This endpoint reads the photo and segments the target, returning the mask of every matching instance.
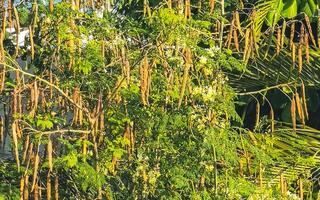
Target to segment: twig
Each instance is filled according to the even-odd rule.
[[[288,82],[290,83],[285,83],[272,86],[268,87],[265,88],[260,90],[248,92],[240,93],[236,93],[237,95],[242,96],[251,95],[265,92],[270,90],[280,88],[278,87],[290,86],[288,85],[295,83],[293,82]]]

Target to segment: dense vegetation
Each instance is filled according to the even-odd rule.
[[[318,116],[320,108],[319,86],[320,2],[313,0],[144,0],[61,1],[28,1],[0,0],[1,27],[0,34],[0,100],[0,199],[230,199],[319,199],[319,178],[320,122]]]

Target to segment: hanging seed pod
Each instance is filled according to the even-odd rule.
[[[125,126],[123,136],[123,138],[129,141],[129,145],[127,146],[127,150],[129,157],[131,154],[131,146],[130,142],[131,144],[130,140],[131,142],[130,137],[131,133],[130,132],[130,128],[129,123],[126,123]]]
[[[88,136],[86,134],[84,141],[83,139],[82,149],[82,153],[83,155],[87,155],[87,147],[88,149],[87,145],[87,141],[86,140]]]
[[[262,164],[260,161],[259,168],[259,183],[261,190],[263,187],[263,171]]]
[[[292,60],[293,66],[294,66],[296,58],[296,47],[294,43],[292,45],[292,53],[291,51],[292,55]]]
[[[233,18],[230,25],[230,29],[228,34],[227,43],[227,48],[230,49],[231,44],[232,40],[234,33],[233,35],[234,25],[234,20]]]
[[[33,174],[33,178],[31,190],[32,191],[34,190],[38,176],[38,171],[40,160],[40,158],[38,152],[37,152],[34,158]]]
[[[20,200],[21,200],[25,199],[22,197],[24,196],[23,193],[24,193],[25,181],[24,177],[23,175],[20,179]]]
[[[25,175],[24,186],[23,199],[25,200],[29,200],[29,175]]]
[[[191,9],[190,0],[185,0],[185,16],[186,18],[190,18],[191,16]]]
[[[300,199],[304,200],[302,199],[304,199],[304,197],[303,182],[301,176],[299,179],[299,195]]]
[[[192,54],[190,49],[188,48],[186,49],[185,50],[185,64],[183,77],[181,89],[178,105],[178,109],[179,109],[182,103],[183,98],[184,96],[187,83],[189,75],[189,70],[192,64]]]
[[[258,127],[260,120],[260,105],[259,101],[257,101],[256,106],[256,118],[255,127]]]
[[[205,177],[203,174],[200,178],[199,183],[200,188],[203,188],[205,185]]]
[[[17,128],[17,123],[15,120],[12,124],[12,137],[14,146],[14,150],[15,158],[18,169],[19,172],[20,170],[20,162],[19,158],[18,143]]]
[[[32,107],[30,112],[29,115],[33,117],[35,116],[37,110],[39,99],[39,93],[37,81],[35,81],[31,89],[31,105]]]
[[[249,45],[250,43],[250,29],[248,29],[250,28],[246,29],[245,36],[245,41],[244,56],[244,61],[246,61],[249,56],[250,58],[250,53],[251,49]]]
[[[214,10],[215,6],[215,0],[209,0],[210,10],[210,14],[212,14]]]
[[[11,28],[13,27],[13,15],[12,17],[13,4],[12,0],[8,0],[8,12],[7,10],[8,16],[8,27]]]
[[[300,33],[299,38],[300,36],[299,40],[300,44],[304,44],[305,33],[305,29],[304,25],[301,25]]]
[[[305,124],[305,120],[304,115],[303,108],[298,92],[296,92],[295,97],[298,114],[301,121],[304,126]]]
[[[30,143],[28,151],[26,160],[27,162],[27,164],[25,165],[29,166],[32,158],[33,156],[33,143]]]
[[[293,40],[294,40],[295,30],[295,25],[294,21],[291,25],[290,36],[289,45],[289,47],[291,50],[294,45]]]
[[[74,106],[73,117],[73,119],[72,124],[76,124],[78,122],[79,114],[79,108],[76,106]],[[77,104],[79,101],[79,89],[77,88],[75,88],[72,96],[73,97],[72,99],[75,104]]]
[[[281,172],[280,179],[280,190],[282,195],[286,194],[285,193],[285,183],[284,176]]]
[[[30,138],[29,134],[28,134],[25,139],[23,150],[22,163],[23,164],[25,164],[27,156],[28,148],[29,148]]]
[[[52,141],[50,136],[49,134],[48,139],[47,150],[48,158],[49,172],[52,172],[53,170],[53,148]]]
[[[49,8],[50,12],[53,12],[54,6],[54,0],[49,0]]]
[[[58,200],[59,198],[59,178],[57,174],[55,175],[54,184],[54,194],[55,200]]]
[[[291,116],[293,129],[295,132],[296,128],[296,104],[294,96],[293,97],[291,100]]]
[[[39,200],[39,191],[38,178],[37,179],[34,186],[34,191],[33,189],[34,194],[33,197],[34,195],[34,200]]]
[[[315,39],[313,35],[312,29],[309,18],[305,13],[305,20],[308,30],[310,37],[312,42],[315,47],[317,46],[316,43]]]
[[[239,13],[240,12],[236,11],[234,12],[235,18],[235,25],[237,28],[241,36],[245,35],[244,34],[242,30],[241,25]]]
[[[31,53],[31,60],[34,60],[35,56],[34,42],[33,37],[33,30],[31,26],[29,26],[29,37],[30,41]]]
[[[144,0],[144,5],[143,10],[144,18],[146,16],[147,12],[147,0]]]
[[[147,56],[145,56],[141,64],[140,71],[140,84],[141,96],[143,105],[148,105],[147,93],[149,91],[147,91],[149,79],[149,65]]]
[[[169,9],[172,9],[172,0],[167,0],[167,4]]]
[[[277,29],[277,34],[276,49],[276,54],[279,55],[281,48],[281,30],[279,26]]]
[[[309,38],[308,34],[305,34],[305,41],[304,39],[305,44],[306,58],[307,63],[310,64],[310,59],[309,44]]]
[[[130,137],[131,151],[133,154],[135,147],[135,139],[133,129],[134,128],[130,126],[131,130],[130,131]]]
[[[307,102],[305,88],[304,82],[302,80],[301,87],[302,99],[304,110],[305,116],[308,121],[308,113]]]
[[[284,21],[282,27],[281,34],[282,32],[281,37],[281,50],[283,48],[285,39],[286,24],[286,21]]]
[[[47,200],[51,200],[51,175],[49,170],[48,172],[46,182],[46,194]]]
[[[19,43],[20,27],[20,21],[18,12],[15,6],[13,9],[14,10],[15,20],[16,37],[16,44],[15,57],[17,57],[19,53]]]
[[[299,74],[301,74],[303,65],[303,59],[302,50],[302,46],[300,43],[298,46],[298,70]]]

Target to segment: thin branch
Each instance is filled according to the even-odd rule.
[[[273,89],[277,89],[281,87],[288,86],[289,86],[295,82],[288,82],[290,83],[285,83],[272,86],[268,87],[265,88],[260,90],[248,92],[240,93],[235,93],[240,96],[252,95],[265,92]]]

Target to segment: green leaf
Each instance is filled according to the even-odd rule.
[[[291,19],[292,18],[296,17],[298,13],[298,4],[297,0],[288,0],[285,4],[283,9],[282,14],[283,17]]]
[[[302,12],[306,14],[310,17],[312,17],[315,11],[316,11],[316,7],[314,1],[312,0],[302,0],[302,1],[299,5],[299,12]]]
[[[39,128],[40,126],[42,130],[47,129],[51,129],[53,127],[53,123],[49,120],[45,120],[39,119],[37,121],[37,125]]]
[[[266,19],[267,20],[266,22],[268,26],[272,26],[278,22],[280,18],[282,9],[283,9],[284,5],[283,0],[277,0],[277,2],[276,0],[272,6],[271,11],[268,12]]]

